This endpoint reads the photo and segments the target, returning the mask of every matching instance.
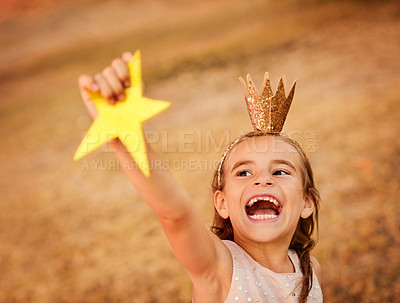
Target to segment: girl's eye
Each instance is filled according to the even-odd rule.
[[[240,171],[236,173],[236,176],[242,177],[246,177],[251,176],[251,173],[248,171]]]
[[[281,170],[277,170],[273,172],[273,175],[290,175],[290,173],[288,171],[280,169]]]

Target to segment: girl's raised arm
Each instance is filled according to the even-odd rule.
[[[195,289],[211,284],[221,283],[219,278],[221,271],[226,272],[226,268],[231,268],[231,260],[229,252],[220,240],[205,227],[202,219],[193,204],[188,194],[180,184],[176,181],[168,170],[159,165],[151,165],[157,163],[162,163],[158,156],[146,142],[149,164],[152,168],[150,177],[146,177],[136,165],[129,153],[117,138],[108,143],[115,151],[117,157],[126,175],[142,197],[157,214],[176,257],[188,271],[192,279]],[[127,64],[131,57],[131,53],[124,53],[122,57],[114,60],[110,66],[94,76],[81,75],[78,80],[79,87],[84,104],[92,118],[96,118],[97,112],[86,90],[99,92],[112,104],[125,99],[124,89],[130,86]],[[222,289],[226,287],[211,287],[215,289]],[[220,296],[216,293],[212,295]],[[230,277],[228,269],[228,277]]]

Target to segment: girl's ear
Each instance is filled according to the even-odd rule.
[[[315,207],[312,198],[308,196],[306,196],[304,202],[303,208],[301,212],[301,217],[304,219],[308,218],[314,211]]]
[[[223,191],[219,190],[216,190],[214,194],[214,204],[215,208],[220,216],[225,219],[229,218],[229,214],[227,202],[225,198],[225,194]]]

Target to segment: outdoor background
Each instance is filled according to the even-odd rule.
[[[400,302],[400,138],[400,4],[395,1],[268,1],[256,0],[148,1],[140,0],[96,1],[2,0],[0,6],[0,128],[1,132],[0,179],[0,302],[77,303],[126,302],[191,302],[191,284],[183,268],[174,258],[156,217],[128,182],[109,149],[104,146],[77,162],[71,161],[76,149],[91,122],[79,97],[76,83],[79,73],[92,74],[101,70],[124,51],[140,49],[147,97],[172,101],[172,107],[143,125],[152,144],[193,198],[193,204],[201,213],[207,226],[211,224],[213,212],[210,185],[213,168],[229,142],[240,134],[251,130],[238,77],[250,73],[259,88],[265,71],[270,72],[273,88],[277,85],[279,77],[285,74],[288,86],[298,79],[295,97],[285,128],[287,133],[300,141],[310,157],[322,197],[319,241],[314,253],[322,267],[322,286],[326,302]]]

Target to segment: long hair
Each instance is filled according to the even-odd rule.
[[[291,240],[289,248],[296,252],[300,261],[300,266],[303,276],[299,286],[301,285],[301,293],[299,297],[299,303],[306,303],[307,297],[312,287],[313,281],[313,271],[310,256],[310,251],[315,247],[315,241],[312,237],[315,228],[318,228],[318,216],[320,196],[318,191],[315,186],[312,169],[308,158],[299,144],[295,141],[281,134],[268,133],[256,131],[257,132],[251,132],[241,137],[228,147],[228,151],[221,161],[220,165],[214,173],[212,184],[213,193],[224,188],[225,184],[223,167],[225,161],[233,147],[247,138],[262,136],[275,136],[294,147],[299,153],[301,160],[301,170],[303,182],[303,194],[310,199],[314,204],[315,209],[313,215],[304,219],[300,217],[296,230]],[[217,235],[222,240],[229,240],[234,241],[234,234],[232,225],[229,217],[226,219],[222,218],[214,208],[215,212],[213,225],[210,230]]]

